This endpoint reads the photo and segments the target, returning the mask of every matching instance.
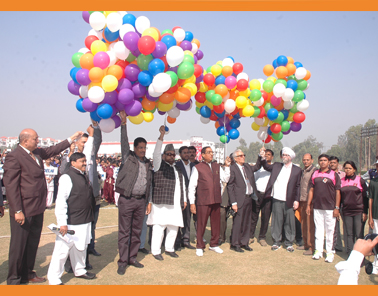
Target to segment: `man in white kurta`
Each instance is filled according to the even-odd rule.
[[[163,143],[163,139],[165,132],[165,127],[161,126],[159,130],[161,134],[157,142],[153,155],[153,160],[155,175],[152,201],[150,201],[151,207],[151,212],[148,217],[147,222],[148,225],[153,225],[151,247],[151,254],[158,260],[163,260],[161,253],[161,246],[164,234],[164,230],[167,229],[167,233],[165,241],[165,253],[174,258],[178,257],[174,250],[174,245],[179,227],[183,227],[182,204],[182,198],[185,209],[187,199],[184,184],[185,180],[180,170],[175,165],[175,151],[172,144],[168,144],[165,148],[164,153],[164,160],[162,160],[161,152]],[[174,177],[168,178],[168,173],[171,169],[172,167],[174,172]]]

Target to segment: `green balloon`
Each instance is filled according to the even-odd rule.
[[[290,128],[290,124],[289,122],[285,120],[285,122],[284,120],[281,124],[281,131],[284,132],[288,131]]]
[[[274,86],[274,82],[270,80],[265,80],[263,84],[263,89],[268,93],[272,92]]]
[[[274,140],[278,141],[282,139],[283,138],[283,134],[284,133],[280,132],[276,134],[274,133],[272,133],[271,136]]]
[[[178,81],[178,77],[176,73],[172,71],[167,71],[166,74],[168,74],[171,78],[172,81],[171,86],[172,87],[176,85]]]
[[[194,58],[190,55],[186,54],[188,55],[184,55],[183,63],[184,62],[188,62],[192,64],[193,66],[195,63]]]
[[[226,143],[227,141],[227,136],[226,135],[222,135],[221,137],[220,135],[220,140],[222,143]]]
[[[209,66],[206,70],[207,73],[211,73],[211,66]]]
[[[304,94],[302,90],[296,90],[294,93],[293,101],[295,102],[299,102],[303,100],[304,98]]]
[[[187,79],[191,77],[194,73],[194,65],[189,62],[182,62],[179,66],[177,72],[179,79]]]
[[[146,56],[142,54],[140,54],[137,58],[137,64],[139,68],[143,71],[148,71],[148,67],[149,63],[153,60],[153,58],[151,54]]]
[[[283,122],[284,118],[284,114],[281,112],[280,111],[276,120],[273,120],[274,123],[279,123]]]
[[[201,115],[200,112],[200,108],[196,107],[196,112],[200,115]]]
[[[154,112],[158,109],[156,107],[152,110],[147,112],[154,113],[156,113]]]
[[[211,103],[216,106],[220,105],[221,103],[222,105],[222,96],[218,94],[213,94],[211,98]]]
[[[210,102],[211,102],[211,100],[212,96],[216,93],[215,92],[214,90],[211,90],[207,92],[206,95],[206,100]]]
[[[259,116],[261,111],[260,108],[256,107],[258,106],[253,106],[254,110],[255,110],[253,115],[250,117],[258,117]]]
[[[72,55],[72,62],[75,67],[80,68],[81,68],[80,63],[80,59],[83,54],[83,53],[78,52]]]
[[[275,85],[279,83],[283,84],[283,86],[284,84],[286,88],[287,86],[287,81],[283,79],[277,79],[274,85]]]
[[[269,111],[267,110],[271,110],[270,109],[275,107],[270,103],[266,103],[265,107],[264,108],[266,113]]]
[[[296,114],[294,113],[298,112],[297,108],[297,104],[295,103],[294,105],[290,110],[291,113]]]
[[[262,95],[260,90],[254,89],[251,91],[250,98],[253,101],[258,101],[261,97]]]
[[[295,80],[296,79],[295,75],[291,75],[286,78],[289,80]]]
[[[126,60],[126,61],[130,62],[130,63],[136,59],[136,57],[130,52]]]
[[[298,83],[297,91],[298,90],[304,91],[307,87],[308,85],[307,81],[302,79],[303,80],[298,80],[297,84]]]
[[[173,37],[173,32],[171,30],[167,29],[165,31],[164,29],[161,33],[161,35],[168,34],[172,35]]]

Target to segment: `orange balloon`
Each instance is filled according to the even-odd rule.
[[[81,68],[90,70],[90,69],[94,67],[93,60],[94,57],[92,53],[85,53],[80,57],[80,61],[79,61]]]
[[[216,130],[219,126],[220,128],[220,125],[218,121],[216,121],[215,124],[215,125]]]
[[[144,98],[141,103],[143,108],[148,111],[152,111],[156,106],[156,102],[153,102],[149,100],[146,98]]]
[[[239,95],[239,91],[237,90],[232,90],[234,91],[230,91],[230,99],[235,100],[236,100],[236,99]]]
[[[135,60],[130,63],[130,64],[134,64],[137,65],[137,60]]]
[[[268,64],[264,66],[263,71],[266,76],[270,76],[272,75],[274,71],[274,67],[272,65]]]
[[[239,109],[239,113],[240,117],[245,117],[243,114],[243,109]]]
[[[214,83],[213,85],[209,86],[208,85],[208,90],[214,90],[216,86]]]
[[[307,81],[308,80],[309,80],[311,76],[311,72],[308,70],[307,69],[307,74],[306,75],[303,79]]]
[[[228,92],[228,88],[223,84],[220,84],[216,86],[215,89],[215,93],[221,95],[222,97],[222,98],[226,96]]]
[[[164,104],[169,104],[173,102],[175,98],[174,94],[167,93],[163,93],[159,98],[159,101]]]
[[[289,57],[287,57],[288,61],[288,64],[294,64],[294,62],[293,58]]]
[[[176,122],[176,118],[173,118],[169,116],[167,116],[167,120],[169,124],[170,122],[172,124]]]
[[[231,66],[226,66],[222,68],[222,74],[224,77],[228,77],[232,75],[233,71],[233,70]]]
[[[195,43],[199,49],[200,47],[200,41],[199,40],[194,38],[192,41],[192,43]]]
[[[175,94],[175,99],[180,103],[185,103],[189,101],[191,96],[191,93],[189,89],[183,87],[183,88],[178,89],[176,93]]]
[[[290,63],[289,65],[289,62],[286,66],[286,68],[288,72],[288,76],[295,74],[296,70],[296,66],[295,65]]]
[[[285,76],[288,76],[288,69],[284,66],[280,66],[276,68],[276,74],[277,78],[281,78],[280,79],[287,77]]]
[[[101,82],[102,82],[102,80],[105,75],[104,71],[101,68],[97,67],[92,67],[94,68],[90,69],[89,74],[88,74],[91,81],[96,83]]]
[[[275,109],[278,109],[276,110],[281,111],[284,107],[284,102],[282,99],[280,105],[276,106]]]
[[[117,65],[113,65],[108,68],[107,73],[108,75],[112,75],[116,77],[118,81],[119,80],[121,79],[123,75],[123,71],[121,67]]]

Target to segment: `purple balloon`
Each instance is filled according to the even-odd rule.
[[[202,59],[204,55],[202,51],[198,49],[197,53],[195,55],[197,56],[198,60],[201,60]]]
[[[183,104],[181,104],[177,103],[176,106],[178,109],[184,111],[188,109],[189,107],[190,109],[191,103],[191,98],[189,101]]]
[[[196,83],[199,83],[203,81],[203,75],[204,77],[203,73],[197,78],[196,79]]]
[[[138,49],[138,42],[140,38],[138,34],[135,32],[127,32],[123,37],[123,41],[126,47],[127,48],[131,51],[134,51]]]
[[[133,101],[133,102],[125,106],[125,112],[130,116],[137,116],[142,110],[142,106],[140,102],[136,100]]]
[[[76,79],[78,83],[85,86],[90,84],[91,82],[90,78],[89,77],[89,70],[85,69],[80,69],[76,74]]]
[[[138,66],[134,64],[130,64],[126,66],[125,70],[125,74],[126,78],[132,82],[133,82],[137,81],[138,77],[138,75],[140,72],[140,70]]]
[[[163,115],[167,112],[159,111],[158,110],[158,114]]]
[[[139,83],[135,83],[132,87],[132,91],[134,92],[135,98],[141,98],[146,94],[147,90],[145,86],[144,86]]]
[[[146,98],[150,101],[156,101],[160,98],[158,97],[152,97],[147,91],[146,96]]]
[[[187,50],[191,51],[192,49],[192,43],[189,41],[185,40],[181,42],[180,46],[184,51]]]
[[[296,132],[300,131],[302,127],[301,123],[291,122],[290,127],[291,131]]]
[[[119,116],[115,115],[111,117],[114,121],[115,123],[115,128],[118,128],[121,124],[121,120]]]
[[[121,89],[125,89],[126,88],[131,89],[132,87],[132,86],[131,82],[127,79],[125,78],[121,78],[118,83],[117,91],[119,92]]]
[[[193,55],[195,65],[196,64],[198,63],[198,59],[196,55]]]
[[[118,101],[124,105],[126,105],[132,103],[134,100],[135,96],[133,91],[129,89],[123,89],[119,92],[118,97]]]
[[[230,131],[232,128],[229,123],[225,123],[227,124],[225,126],[227,131]]]
[[[84,98],[82,102],[82,105],[83,109],[87,111],[88,112],[92,112],[96,110],[98,106],[98,104],[94,103],[93,102],[88,99],[90,98]]]
[[[82,85],[76,84],[72,79],[68,84],[68,89],[71,94],[76,95],[80,95],[79,90],[81,86]]]
[[[155,44],[155,49],[152,53],[152,54],[154,57],[155,58],[159,58],[163,57],[166,53],[167,51],[167,47],[165,43],[160,41],[157,41]]]
[[[113,105],[115,104],[118,98],[118,93],[115,91],[111,91],[113,92],[106,92],[105,95],[104,100],[100,103],[104,104],[107,103],[105,104]]]
[[[137,47],[137,49],[130,52],[136,57],[138,57],[141,53]]]
[[[113,110],[111,117],[115,116],[118,112],[117,107],[115,105],[111,105],[111,106]]]
[[[170,71],[171,71],[177,74],[178,68],[178,66],[174,66],[176,67],[171,67],[167,70]]]
[[[120,111],[125,109],[125,105],[123,104],[119,101],[118,101],[113,105],[118,109],[116,110]]]
[[[89,23],[89,19],[90,15],[88,11],[83,11],[82,14],[82,18],[83,18],[85,22]]]
[[[290,132],[290,128],[288,131],[284,132],[281,132],[285,135],[288,135]]]

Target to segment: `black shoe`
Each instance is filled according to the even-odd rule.
[[[129,263],[129,265],[131,265],[137,268],[143,268],[144,266],[144,265],[137,261],[136,261],[132,263]]]
[[[126,271],[127,265],[125,266],[119,266],[117,272],[119,275],[124,275]]]
[[[102,255],[95,250],[96,249],[90,249],[89,251],[88,249],[88,254],[91,254],[95,256],[100,256]]]
[[[174,247],[175,251],[181,251],[182,247],[181,249],[181,245],[177,245]]]
[[[197,249],[189,243],[187,244],[183,244],[182,246],[188,249]]]
[[[60,285],[64,285],[64,283],[59,283],[61,284],[57,284]]]
[[[154,258],[160,261],[164,260],[164,259],[161,254],[157,254],[159,255],[153,255]]]
[[[344,252],[342,251],[344,250],[340,249],[335,248],[335,251],[338,252]]]
[[[241,246],[242,249],[249,251],[253,251],[253,249],[247,245]]]
[[[149,254],[149,252],[146,248],[142,248],[137,251],[145,254]]]
[[[88,270],[92,270],[93,268],[93,266],[92,265],[88,263],[89,264],[87,264],[85,269]]]
[[[96,274],[88,272],[80,276],[77,276],[77,278],[81,278],[89,280],[96,278]]]
[[[166,254],[174,258],[180,257],[174,252],[169,252],[165,251],[165,255]]]
[[[69,269],[65,269],[66,272],[69,273],[73,273],[73,270],[71,266]]]
[[[220,246],[224,243],[223,242],[220,238],[218,241],[218,246]]]
[[[245,251],[243,250],[238,246],[231,246],[230,249],[235,251],[238,252],[242,253]]]

